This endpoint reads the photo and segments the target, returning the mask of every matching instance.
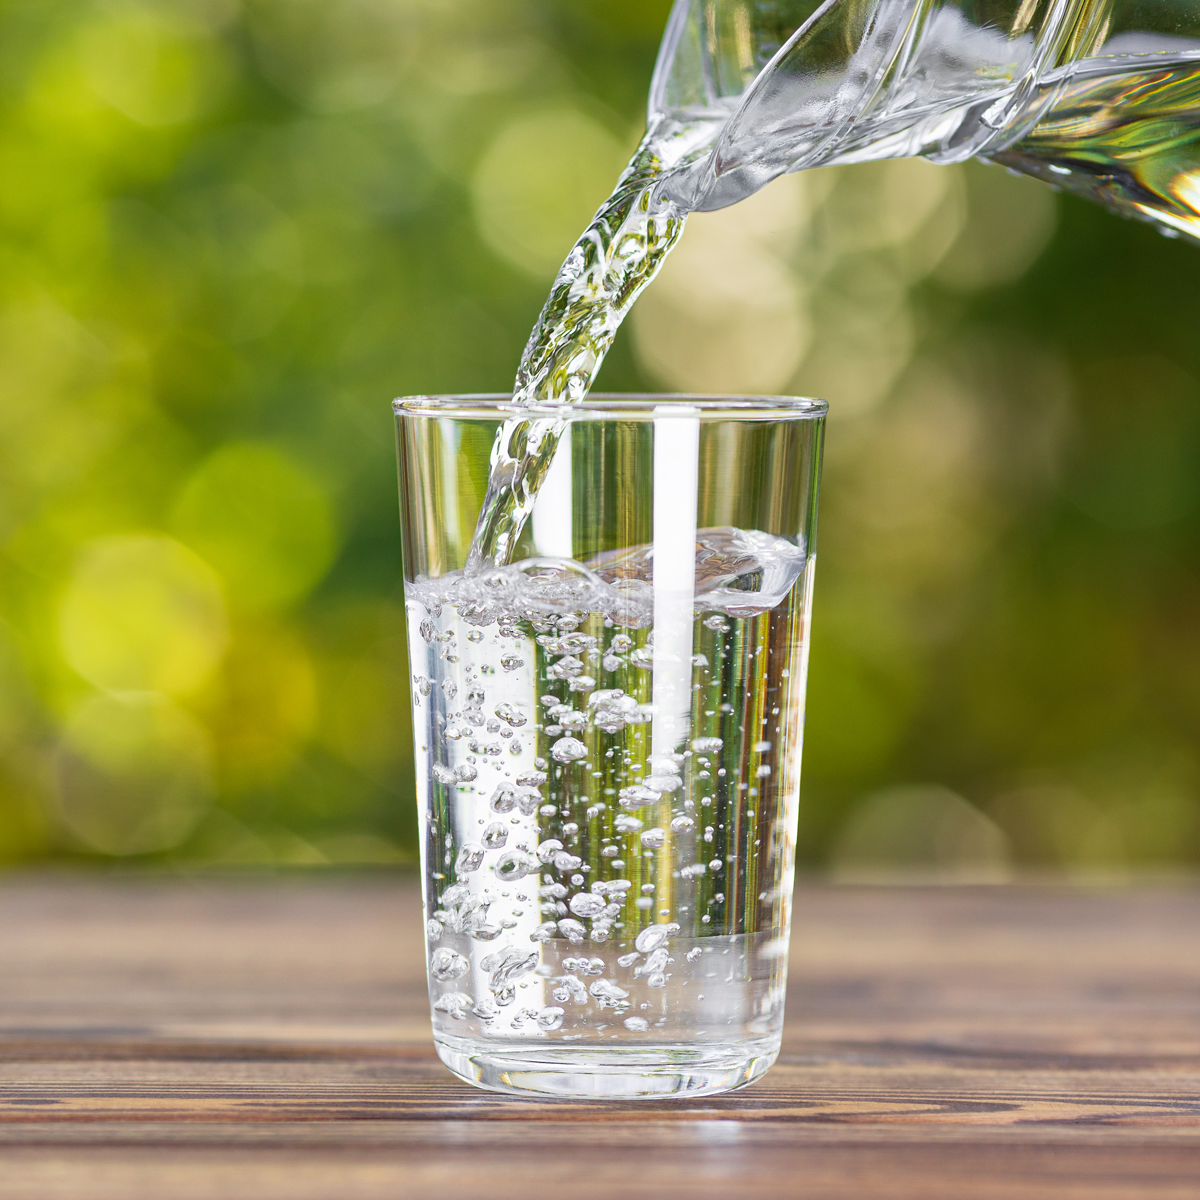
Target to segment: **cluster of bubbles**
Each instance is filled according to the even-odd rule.
[[[604,615],[616,624],[637,629],[649,627],[654,613],[653,546],[602,554],[588,564],[558,557],[530,557],[508,566],[487,568],[471,573],[457,572],[435,579],[419,579],[407,585],[408,594],[423,605],[433,619],[441,615],[443,605],[452,605],[466,623],[480,627],[499,622],[502,633],[518,616],[529,619],[566,612],[586,612]],[[785,598],[806,564],[805,544],[759,531],[720,527],[698,531],[694,598],[698,610],[742,616],[756,615],[775,607]],[[432,619],[421,629],[429,641],[437,636]]]
[[[496,633],[486,662],[445,672],[440,682],[414,677],[416,703],[440,687],[444,702],[430,708],[434,780],[450,796],[460,787],[475,799],[478,828],[445,854],[454,882],[441,887],[427,924],[431,979],[444,987],[433,1008],[455,1020],[478,1019],[486,1028],[503,1017],[504,1029],[549,1032],[560,1028],[574,1009],[607,1010],[631,1032],[648,1031],[648,1020],[635,1012],[630,990],[665,989],[672,974],[672,941],[681,931],[667,907],[629,943],[621,936],[634,908],[646,911],[654,902],[628,878],[595,879],[571,841],[580,827],[565,816],[556,837],[538,834],[534,822],[560,814],[544,790],[553,771],[588,762],[597,734],[611,736],[655,721],[655,706],[601,678],[620,672],[627,687],[644,697],[648,690],[627,680],[655,670],[652,547],[641,547],[581,564],[569,560],[529,559],[510,566],[416,582],[409,598],[425,607],[424,619],[414,623],[419,638],[453,668],[469,643],[482,644],[487,625]],[[696,810],[685,786],[685,764],[700,755],[697,781],[708,778],[706,755],[720,756],[725,741],[712,735],[693,738],[679,753],[623,752],[626,773],[601,800],[584,801],[588,822],[610,810],[612,831],[640,853],[663,850],[678,834],[681,851],[696,830]],[[727,632],[730,619],[770,609],[793,587],[805,564],[804,551],[782,538],[730,529],[701,531],[697,547],[697,616],[710,631]],[[485,877],[505,887],[527,883],[540,909],[540,924],[521,926],[482,881]],[[611,968],[602,957],[566,957],[554,968],[544,948],[551,941],[563,949],[620,942],[621,951]],[[508,772],[496,758],[507,744],[515,756],[531,727],[548,741],[542,753]],[[532,657],[533,642],[547,694],[526,696],[527,681],[510,677]],[[520,1007],[519,992],[535,975],[546,984],[543,1007]],[[617,873],[625,868],[616,839],[606,838],[599,852]],[[461,950],[463,938],[498,945],[479,958]],[[689,878],[725,867],[716,859],[683,867]],[[465,742],[466,762],[447,744]],[[695,655],[691,666],[708,668],[704,655]],[[699,948],[686,952],[688,963],[699,961]],[[504,778],[481,775],[489,767]]]
[[[650,1028],[647,1019],[631,1014],[632,1004],[629,990],[605,975],[609,965],[600,957],[565,957],[561,964],[563,973],[549,977],[553,1005],[518,1010],[509,1020],[515,1030],[527,1025],[546,1033],[561,1028],[568,1006],[594,1006],[601,1011],[609,1009],[631,1032],[645,1032]],[[515,1003],[519,981],[540,971],[539,952],[508,945],[485,956],[478,965],[487,994],[478,999],[467,991],[446,991],[434,1002],[434,1010],[461,1021],[473,1015],[486,1025]],[[666,988],[673,962],[669,943],[681,930],[674,922],[648,926],[637,935],[633,950],[615,960],[619,968],[632,971],[633,980],[644,979],[647,988]],[[447,888],[441,898],[441,907],[427,925],[431,941],[439,940],[445,925],[463,931],[478,911],[478,899],[460,884]],[[448,946],[435,946],[430,955],[430,975],[441,984],[457,983],[471,972],[470,959]],[[582,942],[583,926],[577,921],[566,920],[557,924],[579,930],[572,942]],[[695,963],[702,953],[698,947],[687,952],[688,963]],[[541,936],[546,924],[533,935],[534,940],[548,940],[551,935]],[[606,908],[619,907],[606,905],[601,892],[596,900]],[[595,893],[579,893],[575,899]]]

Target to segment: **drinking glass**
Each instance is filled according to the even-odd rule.
[[[491,1090],[576,1098],[626,1098],[715,1093],[745,1085],[767,1071],[779,1051],[784,1005],[824,403],[812,399],[596,394],[581,403],[518,408],[507,396],[419,397],[395,401],[429,984],[436,1052],[456,1076]],[[467,565],[496,435],[501,427],[510,444],[543,456],[529,520],[515,523],[506,564]]]

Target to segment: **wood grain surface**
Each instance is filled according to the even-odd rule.
[[[461,1085],[440,1066],[430,1044],[416,885],[411,879],[90,879],[28,876],[0,880],[0,1198],[208,1200],[469,1198],[738,1197],[1099,1200],[1200,1198],[1200,890],[1185,886],[1127,890],[803,887],[798,890],[785,1045],[779,1064],[760,1084],[721,1099],[614,1104],[519,1101]]]

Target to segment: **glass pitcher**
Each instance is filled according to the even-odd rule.
[[[782,173],[822,165],[918,155],[946,164],[980,156],[1157,224],[1163,233],[1200,239],[1200,3],[1191,0],[754,0],[677,0],[664,37],[649,103],[652,128],[708,131],[664,180],[667,195],[684,210],[712,210],[737,202]]]

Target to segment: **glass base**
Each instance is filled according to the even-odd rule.
[[[434,1037],[439,1058],[456,1076],[478,1087],[507,1094],[581,1100],[604,1099],[624,1100],[706,1096],[741,1088],[760,1078],[775,1063],[780,1043],[776,1037],[725,1045],[695,1046],[640,1044],[636,1047],[548,1045],[544,1042],[502,1045],[465,1038]]]

